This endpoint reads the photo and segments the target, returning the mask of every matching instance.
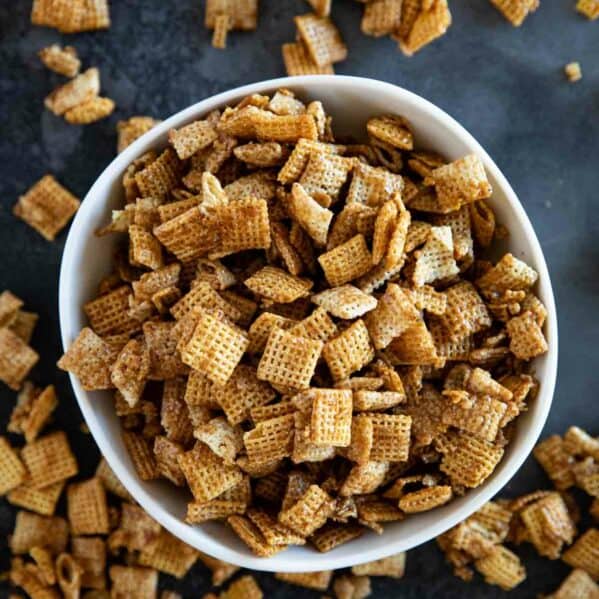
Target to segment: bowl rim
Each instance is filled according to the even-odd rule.
[[[458,138],[480,157],[486,169],[497,182],[525,232],[529,249],[545,289],[544,301],[548,313],[547,324],[548,351],[545,356],[547,372],[537,399],[536,412],[527,429],[520,450],[511,457],[511,467],[487,482],[475,497],[447,515],[406,538],[400,536],[379,548],[362,547],[356,557],[314,553],[312,560],[285,557],[285,551],[272,558],[255,557],[249,549],[245,555],[224,545],[207,533],[199,546],[194,527],[170,514],[142,485],[143,481],[129,475],[118,454],[96,417],[89,393],[82,389],[75,375],[69,373],[71,384],[84,418],[101,453],[124,486],[140,505],[167,530],[188,544],[213,557],[253,570],[291,572],[337,569],[375,560],[416,547],[436,537],[466,518],[497,494],[518,471],[531,452],[542,431],[552,403],[557,373],[558,335],[554,295],[544,255],[529,218],[510,184],[490,156],[469,132],[446,112],[421,96],[393,84],[368,78],[336,75],[310,75],[306,76],[277,78],[244,85],[206,98],[170,116],[130,145],[106,167],[87,193],[71,225],[62,258],[59,282],[59,315],[62,343],[64,351],[77,333],[72,321],[76,318],[67,305],[70,291],[77,283],[74,261],[85,243],[77,231],[85,221],[96,196],[118,172],[122,172],[136,158],[153,146],[171,129],[247,95],[281,88],[308,87],[347,88],[354,86],[373,92],[383,89],[396,96],[399,104],[408,104],[440,121],[448,133]]]

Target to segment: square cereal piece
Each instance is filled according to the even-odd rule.
[[[538,8],[540,3],[539,0],[489,0],[504,16],[514,27],[518,27],[522,25],[527,16]]]
[[[83,308],[90,322],[92,329],[100,336],[122,333],[129,333],[138,329],[140,325],[138,321],[132,318],[129,314],[129,298],[131,294],[131,288],[127,285],[123,285],[84,304]]]
[[[160,121],[148,116],[133,116],[126,120],[120,121],[117,124],[117,134],[118,138],[117,153],[120,153],[130,145],[137,139],[143,135],[152,128],[157,125]]]
[[[542,330],[539,326],[537,321],[531,312],[524,312],[523,314],[512,318],[507,322],[506,329],[510,339],[510,350],[517,358],[528,361],[548,351],[548,345]]]
[[[304,188],[300,183],[294,183],[286,205],[288,211],[290,215],[306,232],[312,239],[316,245],[322,247],[326,245],[329,227],[333,216],[333,212],[319,204]]]
[[[276,385],[297,390],[307,389],[314,374],[317,362],[325,345],[320,341],[301,336],[295,335],[275,327],[271,332],[257,369],[257,375],[259,379],[267,381],[276,386]]]
[[[111,597],[118,598],[124,598],[135,597],[139,599],[156,599],[158,584],[158,573],[155,569],[130,566],[111,565],[109,568],[109,574],[111,582]]]
[[[576,540],[576,542],[563,553],[562,560],[573,568],[577,568],[586,571],[595,581],[599,580],[599,529],[595,528],[590,528]]]
[[[366,465],[370,460],[370,456],[372,451],[374,428],[373,422],[365,415],[357,416],[352,419],[351,438],[351,442],[347,450],[347,458],[355,462],[360,465]]]
[[[295,23],[300,37],[313,60],[320,67],[344,60],[347,56],[347,48],[342,39],[339,31],[329,17],[320,17],[311,13],[294,17]]]
[[[188,368],[181,360],[177,347],[180,339],[175,333],[175,323],[167,321],[149,321],[144,323],[143,328],[144,340],[149,350],[150,356],[150,371],[147,377],[151,380],[166,380],[180,375],[184,375],[188,373]],[[183,343],[187,342],[187,337]]]
[[[111,381],[114,385],[121,393],[124,399],[133,408],[139,401],[143,392],[150,369],[150,354],[148,349],[144,342],[137,339],[132,339],[123,348],[111,368]]]
[[[40,50],[38,55],[42,63],[49,69],[67,77],[72,78],[78,75],[81,64],[76,51],[72,46],[66,46],[62,48],[57,44],[53,44]]]
[[[101,480],[106,490],[118,497],[127,501],[131,501],[132,497],[116,476],[104,458],[101,458],[94,475]]]
[[[101,97],[95,97],[68,110],[64,115],[65,121],[73,125],[84,125],[92,123],[102,119],[110,115],[114,110],[116,105],[112,99]]]
[[[258,379],[255,368],[242,364],[237,366],[227,383],[222,387],[215,389],[215,399],[218,405],[224,412],[230,424],[237,425],[249,418],[251,409],[267,405],[275,399],[276,393],[268,384]]]
[[[582,72],[581,68],[580,63],[575,61],[576,62],[571,62],[565,65],[564,72],[568,80],[573,83],[579,81],[582,77]]]
[[[290,328],[289,332],[294,335],[298,335],[325,342],[333,335],[337,332],[337,327],[323,308],[317,308],[312,313],[297,324]]]
[[[339,318],[351,320],[359,317],[376,308],[377,304],[377,299],[372,296],[365,293],[353,285],[346,284],[341,286],[325,290],[311,297],[312,301],[323,308],[332,315]]]
[[[393,339],[399,336],[420,320],[421,316],[404,290],[396,284],[389,283],[383,296],[379,298],[376,308],[366,316],[364,320],[375,349],[383,349],[389,345]]]
[[[266,200],[255,198],[245,198],[232,202],[225,206],[219,207],[216,213],[218,218],[218,227],[220,238],[218,245],[218,253],[224,255],[252,249],[266,249],[270,247],[271,243],[270,225],[268,213],[268,206]]]
[[[189,158],[194,154],[210,145],[217,137],[217,133],[213,122],[209,119],[206,119],[193,122],[179,129],[175,130],[174,129],[169,132],[169,141],[174,148],[179,158],[182,160]]]
[[[331,11],[332,0],[308,0],[308,2],[317,16],[324,17],[329,16]]]
[[[599,596],[599,587],[585,571],[580,569],[574,569],[564,580],[556,591],[549,596],[553,599],[578,599],[585,598],[594,599]]]
[[[476,280],[476,284],[484,294],[490,297],[509,291],[527,290],[534,285],[538,278],[538,273],[524,262],[514,257],[511,253],[507,253],[491,268]]]
[[[294,147],[287,161],[278,173],[277,178],[278,182],[282,184],[291,184],[299,179],[306,167],[311,156],[316,153],[338,154],[342,153],[342,147],[334,144],[327,143],[301,138]]]
[[[405,551],[388,557],[355,566],[353,566],[351,570],[354,575],[361,576],[385,576],[397,579],[402,578],[405,571],[406,555]]]
[[[149,440],[136,432],[128,431],[123,431],[122,436],[124,445],[138,475],[143,480],[152,480],[158,478],[158,472],[155,457],[153,453],[151,444]]]
[[[66,550],[69,535],[67,521],[62,517],[47,517],[20,510],[17,514],[14,529],[9,541],[9,546],[12,553],[18,555],[27,553],[36,546],[48,548],[54,556]]]
[[[185,486],[185,478],[178,462],[179,455],[185,452],[181,443],[172,440],[165,436],[159,435],[154,438],[153,451],[156,463],[157,470],[160,476],[170,480],[175,486]]]
[[[214,29],[216,20],[219,15],[225,14],[229,16],[231,20],[231,28],[243,30],[255,30],[257,26],[258,10],[258,0],[207,0],[205,18],[205,26],[209,29]]]
[[[355,539],[361,536],[365,531],[364,527],[355,523],[329,522],[317,531],[311,536],[310,541],[316,548],[319,552],[324,553],[330,551],[336,547]]]
[[[450,226],[443,226],[441,227],[431,227],[428,238],[423,247],[414,253],[416,260],[413,275],[413,282],[416,287],[420,287],[426,284],[442,279],[450,278],[458,274],[459,270],[454,257],[454,247],[452,233]]]
[[[381,207],[389,201],[392,201],[396,209],[400,207],[394,198],[399,198],[399,194],[402,190],[404,186],[404,180],[400,175],[394,174],[383,168],[370,166],[361,162],[356,162],[354,166],[351,183],[347,194],[346,203],[348,205],[355,203],[365,206],[368,206],[377,208]],[[386,210],[392,210],[390,206]]]
[[[220,599],[262,599],[264,595],[253,576],[249,575],[246,575],[233,582],[226,591],[221,592]]]
[[[129,228],[129,238],[130,242],[129,251],[129,257],[131,265],[139,267],[145,267],[154,270],[161,268],[163,264],[162,247],[160,243],[151,233],[141,226],[132,224]]]
[[[315,119],[310,114],[284,115],[276,115],[270,112],[264,111],[258,111],[257,117],[254,121],[254,131],[251,137],[255,137],[261,141],[277,141],[283,143],[296,143],[300,138],[317,139],[318,135]]]
[[[405,493],[399,500],[399,508],[405,513],[418,513],[430,510],[445,504],[452,499],[453,495],[452,487],[447,485],[439,485],[424,488],[416,491]]]
[[[256,525],[268,543],[272,545],[290,545],[288,544],[304,545],[306,541],[303,537],[296,534],[278,521],[267,511],[251,507],[248,511],[248,516],[252,522]]]
[[[110,528],[107,502],[104,486],[99,478],[95,477],[85,481],[71,484],[67,487],[67,509],[71,533],[75,535],[108,534]]]
[[[0,295],[0,327],[10,326],[15,320],[20,309],[23,305],[23,301],[19,298],[15,296],[12,292],[5,290]]]
[[[351,439],[352,409],[352,390],[334,389],[315,389],[312,391],[313,397],[310,427],[310,441],[317,445],[344,447],[349,446]]]
[[[439,203],[443,210],[447,212],[459,209],[462,205],[489,198],[492,193],[492,188],[487,178],[482,161],[473,153],[448,164],[434,169],[429,177],[425,178],[425,185],[434,185]]]
[[[35,488],[40,489],[57,482],[70,478],[78,473],[78,467],[76,459],[71,450],[66,434],[62,430],[44,436],[24,447],[21,456],[30,474],[29,483]]]
[[[35,184],[25,195],[21,196],[13,209],[14,215],[20,218],[36,230],[49,241],[53,241],[58,233],[63,229],[80,205],[80,201],[57,181],[52,175],[46,175]]]
[[[160,410],[160,423],[166,434],[169,439],[187,446],[192,442],[193,436],[193,427],[189,412],[188,407],[184,400],[186,385],[184,380],[180,378],[173,378],[165,381],[163,385],[162,399]]]
[[[100,89],[100,83],[99,70],[96,68],[90,68],[67,83],[57,88],[47,96],[44,102],[46,108],[58,116],[64,115],[67,111],[98,96]],[[69,198],[69,204],[72,205],[72,198]]]
[[[578,0],[576,6],[576,10],[581,14],[585,16],[590,20],[596,20],[599,16],[599,0]]]
[[[260,557],[269,557],[277,553],[286,547],[285,545],[272,545],[268,543],[258,528],[246,517],[238,515],[234,515],[227,518],[227,522],[234,531],[245,544],[251,549],[253,553]]]
[[[569,427],[564,436],[564,442],[566,450],[573,455],[592,457],[595,461],[599,462],[599,438],[593,437],[582,429],[576,426]]]
[[[161,526],[154,520],[140,507],[131,503],[123,502],[121,505],[121,516],[118,528],[112,531],[108,539],[108,547],[112,553],[116,553],[120,548],[125,548],[129,551],[141,551],[154,545],[158,540],[161,530]]]
[[[217,497],[240,482],[243,477],[240,469],[235,465],[228,465],[207,446],[198,441],[193,449],[179,456],[178,461],[196,501],[201,502],[208,501]]]
[[[363,415],[372,422],[373,428],[373,435],[372,447],[370,454],[370,459],[374,461],[405,461],[408,457],[410,445],[410,435],[412,420],[411,416],[371,413]]]
[[[413,150],[413,136],[408,122],[403,116],[389,114],[370,118],[367,123],[367,130],[369,135],[374,138],[401,150]]]
[[[309,153],[309,158],[301,176],[299,182],[307,194],[316,197],[320,194],[326,194],[333,200],[337,199],[343,186],[356,163],[355,159],[343,157],[331,152],[313,151]]]
[[[333,574],[333,570],[328,570],[324,571],[315,571],[306,573],[296,572],[276,573],[275,578],[286,583],[295,585],[310,589],[322,591],[326,591],[330,584]]]
[[[81,587],[102,590],[106,588],[106,579],[105,575],[106,563],[106,541],[99,537],[71,537],[71,551],[73,557],[83,570],[81,577]]]
[[[460,398],[453,404],[450,390],[444,393],[449,401],[446,409],[442,417],[443,423],[493,443],[496,438],[506,412],[507,404],[502,401],[483,395],[476,395],[472,396],[467,393],[461,395],[460,391],[455,392]]]
[[[318,257],[318,261],[323,270],[328,283],[333,287],[342,285],[351,281],[367,273],[372,268],[372,258],[363,235],[359,234]]]
[[[57,503],[64,487],[64,481],[60,481],[41,489],[35,489],[28,481],[13,490],[7,495],[7,501],[13,505],[32,511],[45,516],[52,516],[55,511]]]
[[[193,435],[196,439],[206,444],[213,452],[224,460],[225,464],[234,464],[237,454],[241,451],[244,446],[243,439],[243,430],[239,427],[233,427],[223,416],[219,416],[194,428]]]
[[[204,374],[215,383],[222,385],[226,384],[243,355],[249,343],[247,336],[242,330],[209,313],[204,313],[200,317],[192,335],[182,351],[181,356],[182,361],[198,371]]]
[[[443,455],[440,470],[449,476],[453,485],[463,485],[469,488],[474,488],[482,484],[493,471],[503,456],[504,449],[485,440],[477,438],[466,433],[448,433],[436,441],[436,447]]]
[[[347,378],[352,373],[358,371],[373,360],[375,354],[372,346],[367,328],[363,320],[359,319],[338,335],[326,343],[323,350],[323,356],[335,381]]]
[[[557,435],[551,435],[538,444],[537,444],[533,451],[534,456],[551,480],[556,489],[563,491],[573,486],[575,482],[575,477],[572,468],[574,464],[574,458],[567,449],[566,445],[561,437]]]
[[[146,566],[152,568],[180,579],[184,577],[199,557],[199,552],[174,536],[166,530],[162,530],[158,538],[157,542],[150,547],[142,550],[139,556],[139,565]]]
[[[354,495],[362,495],[374,493],[385,481],[389,471],[389,462],[369,461],[367,463],[354,465],[343,482],[339,492],[340,497],[350,497]]]
[[[294,464],[305,462],[321,462],[325,460],[332,459],[335,455],[335,448],[331,445],[317,445],[310,441],[310,415],[298,411],[293,414],[295,423],[295,429],[293,441],[293,450],[291,455],[291,459]]]
[[[113,387],[110,370],[118,355],[113,348],[89,328],[85,327],[57,363],[58,367],[74,374],[78,379],[84,390],[108,389]]]
[[[485,582],[498,586],[504,590],[508,591],[519,585],[526,577],[526,571],[518,556],[502,545],[497,545],[492,548],[489,554],[475,561],[475,568],[484,576]]]
[[[200,281],[194,286],[176,303],[171,307],[170,312],[176,320],[182,321],[187,317],[193,320],[205,309],[220,312],[227,318],[233,321],[238,321],[241,317],[240,311],[228,302],[206,281]]]
[[[290,303],[300,298],[308,296],[313,285],[312,281],[291,275],[280,268],[270,266],[266,266],[244,281],[245,286],[249,288],[252,292],[275,303]]]
[[[24,341],[26,344],[30,344],[37,322],[39,319],[39,315],[35,313],[22,310],[18,310],[15,315],[14,319],[11,323],[8,328]]]
[[[353,402],[353,409],[356,411],[372,411],[385,410],[400,404],[406,399],[405,393],[394,391],[373,391],[361,389],[354,391]]]
[[[293,448],[294,426],[294,418],[293,414],[287,414],[281,416],[257,422],[255,428],[243,434],[243,441],[250,463],[261,464],[281,459],[290,456]]]
[[[18,390],[21,386],[24,380],[30,371],[40,358],[37,352],[24,343],[22,339],[13,332],[7,328],[0,328],[0,379],[9,386],[12,390]]]
[[[0,495],[5,495],[11,490],[23,483],[27,475],[26,469],[15,450],[11,446],[6,437],[0,437]]]
[[[301,536],[305,537],[309,536],[326,523],[327,519],[332,513],[333,507],[332,498],[322,489],[317,485],[310,485],[304,494],[293,504],[280,512],[278,518],[281,523],[287,526]]]
[[[320,66],[313,60],[303,43],[299,42],[287,43],[282,45],[282,51],[283,59],[287,75],[292,76],[328,74],[334,74],[334,70],[331,64]]]
[[[162,152],[158,158],[151,162],[142,170],[138,171],[135,175],[135,181],[140,193],[140,197],[153,197],[161,199],[165,198],[168,193],[177,186],[181,168],[181,163],[173,149],[168,148]]]
[[[394,34],[401,22],[402,0],[375,0],[365,4],[361,25],[361,31],[366,35],[377,37]]]
[[[408,33],[404,36],[400,36],[399,46],[400,50],[407,56],[411,56],[426,45],[445,34],[452,22],[452,19],[447,0],[431,0],[426,3],[414,3],[419,5],[420,9],[412,22]],[[408,6],[407,4],[405,12],[409,14]],[[402,6],[402,13],[405,11]]]

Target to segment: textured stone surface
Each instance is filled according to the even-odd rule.
[[[163,118],[200,99],[241,84],[284,75],[279,45],[294,38],[292,16],[308,9],[303,0],[263,0],[258,33],[231,33],[226,52],[210,48],[210,33],[203,28],[203,1],[113,0],[113,27],[107,32],[62,36],[52,30],[32,27],[29,22],[30,0],[16,0],[0,4],[0,173],[0,237],[3,249],[0,265],[0,287],[11,289],[41,316],[32,344],[43,356],[32,377],[41,384],[56,383],[61,401],[55,420],[69,432],[85,475],[90,475],[98,456],[92,439],[78,431],[81,418],[66,377],[53,366],[60,354],[57,307],[58,274],[65,233],[51,244],[9,214],[16,197],[49,170],[81,198],[114,155],[116,143],[114,127],[118,119],[141,113]],[[558,303],[560,334],[560,370],[555,402],[544,433],[562,432],[573,421],[599,434],[597,348],[599,344],[599,327],[596,315],[599,280],[597,235],[599,231],[598,186],[599,166],[599,24],[586,21],[574,12],[575,0],[545,1],[520,29],[513,29],[487,1],[450,3],[455,23],[444,38],[409,60],[398,53],[392,40],[366,38],[359,34],[360,5],[350,0],[334,0],[334,17],[349,45],[349,60],[336,66],[337,73],[368,76],[396,83],[426,97],[454,116],[483,144],[511,182],[533,222],[547,258]],[[43,97],[63,79],[43,68],[35,54],[41,47],[60,41],[76,46],[84,65],[100,67],[103,92],[117,102],[117,111],[105,121],[83,128],[69,126],[43,109]],[[453,577],[434,544],[430,543],[409,553],[406,577],[399,583],[385,579],[373,580],[374,598],[499,597],[504,593],[477,580],[468,586]],[[510,597],[532,597],[552,590],[568,571],[565,565],[536,558],[528,546],[518,550],[525,560],[530,576]],[[179,589],[186,596],[198,597],[209,589],[207,571],[199,564],[183,583],[163,577],[161,587]],[[513,495],[549,484],[536,464],[530,459],[504,492]],[[317,597],[321,594],[285,586],[268,575],[258,575],[266,597]],[[12,528],[14,514],[4,501],[0,503],[0,572],[8,567],[6,536]],[[562,69],[565,62],[580,60],[585,78],[577,84],[567,84]],[[6,423],[15,397],[5,386],[0,389],[0,423]]]

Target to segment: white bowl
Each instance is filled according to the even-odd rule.
[[[452,160],[472,152],[482,158],[494,191],[491,203],[499,221],[509,227],[510,235],[505,247],[534,267],[539,273],[538,294],[548,310],[546,330],[549,350],[533,364],[541,384],[538,396],[518,420],[516,433],[498,467],[484,484],[445,506],[386,526],[383,535],[368,533],[325,554],[308,547],[293,547],[271,558],[258,558],[226,527],[215,522],[196,527],[184,523],[188,494],[166,482],[143,482],[138,478],[121,440],[119,421],[115,413],[110,392],[85,392],[76,377],[70,374],[73,388],[86,422],[101,452],[125,487],[147,512],[174,535],[205,553],[228,562],[256,570],[297,572],[341,568],[377,559],[415,547],[437,536],[467,517],[498,493],[516,472],[530,453],[542,430],[552,401],[557,367],[557,323],[554,299],[545,260],[533,228],[520,202],[508,182],[486,152],[462,126],[440,109],[417,95],[390,84],[368,79],[342,76],[307,76],[272,80],[244,86],[204,100],[174,115],[147,133],[118,156],[105,170],[89,191],[71,226],[62,261],[59,291],[59,311],[63,346],[67,348],[86,323],[82,305],[94,296],[99,279],[109,272],[114,238],[95,238],[93,230],[109,221],[111,209],[117,207],[122,196],[121,179],[127,166],[147,150],[166,144],[168,131],[198,119],[212,110],[233,103],[250,94],[271,92],[281,87],[289,88],[305,99],[320,99],[334,119],[334,128],[338,135],[363,137],[367,118],[378,113],[397,113],[407,117],[413,128],[418,146],[436,150]]]

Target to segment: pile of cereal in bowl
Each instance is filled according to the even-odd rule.
[[[258,556],[270,556],[292,545],[310,544],[325,552],[370,530],[381,533],[385,524],[436,508],[482,484],[501,461],[518,416],[534,398],[539,384],[529,372],[530,361],[548,350],[543,332],[546,310],[533,291],[538,276],[535,270],[508,252],[494,263],[485,259],[496,238],[505,235],[487,200],[493,192],[480,159],[471,154],[450,163],[434,152],[416,150],[410,124],[399,115],[375,115],[366,122],[368,142],[339,144],[334,139],[331,120],[318,100],[306,105],[286,89],[269,96],[254,95],[170,133],[168,148],[143,154],[129,166],[124,176],[123,206],[97,234],[122,236],[112,273],[99,282],[98,296],[83,306],[89,321],[58,364],[77,376],[85,390],[112,389],[124,441],[141,480],[164,478],[192,492],[186,519],[193,524],[222,519]]]

